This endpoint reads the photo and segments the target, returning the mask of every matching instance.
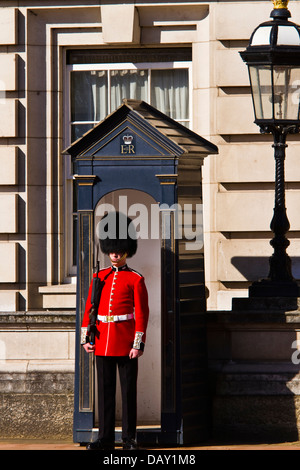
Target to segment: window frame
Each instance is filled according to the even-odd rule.
[[[92,124],[96,125],[99,121],[71,121],[71,73],[78,71],[102,71],[125,70],[138,70],[142,69],[147,70],[188,69],[189,103],[189,119],[183,119],[179,121],[180,123],[189,122],[189,129],[193,128],[192,71],[192,60],[185,61],[155,62],[141,62],[137,63],[129,62],[107,63],[71,64],[67,64],[65,68],[64,87],[65,91],[64,96],[64,148],[67,148],[71,143],[71,128],[72,124]],[[65,160],[64,183],[65,207],[64,229],[65,233],[65,278],[68,283],[76,276],[77,268],[73,263],[73,185],[74,177],[72,173],[71,157],[67,155]],[[110,93],[108,99],[108,115],[115,110],[111,110]],[[151,77],[148,81],[148,97],[151,96]],[[109,90],[110,79],[108,77],[108,88]]]

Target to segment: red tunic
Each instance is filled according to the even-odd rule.
[[[140,348],[140,340],[145,344],[147,326],[149,314],[148,299],[148,295],[143,276],[126,266],[119,268],[105,268],[99,271],[98,276],[104,283],[101,295],[96,325],[95,351],[95,355],[106,356],[127,356],[133,346],[134,341],[136,349]],[[81,331],[82,343],[85,342],[85,337],[89,321],[89,316],[91,308],[91,300],[92,284],[91,282],[85,308]]]

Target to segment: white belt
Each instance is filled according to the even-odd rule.
[[[133,314],[115,315],[109,315],[111,316],[105,315],[97,315],[97,320],[107,323],[108,322],[114,322],[130,320],[130,319],[134,318],[134,314],[132,313]]]

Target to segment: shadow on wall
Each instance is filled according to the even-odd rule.
[[[231,262],[234,267],[243,275],[246,280],[251,281],[256,281],[267,277],[269,272],[269,257],[258,257],[260,256],[246,257],[239,256],[231,258]],[[292,265],[292,269],[293,275],[296,279],[300,279],[300,257],[291,257]]]

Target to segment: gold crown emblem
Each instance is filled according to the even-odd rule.
[[[287,9],[289,1],[290,0],[272,0],[274,5],[274,8],[277,9]]]
[[[129,145],[131,144],[133,140],[133,136],[131,135],[125,135],[124,137],[123,135],[123,140],[124,144]]]

